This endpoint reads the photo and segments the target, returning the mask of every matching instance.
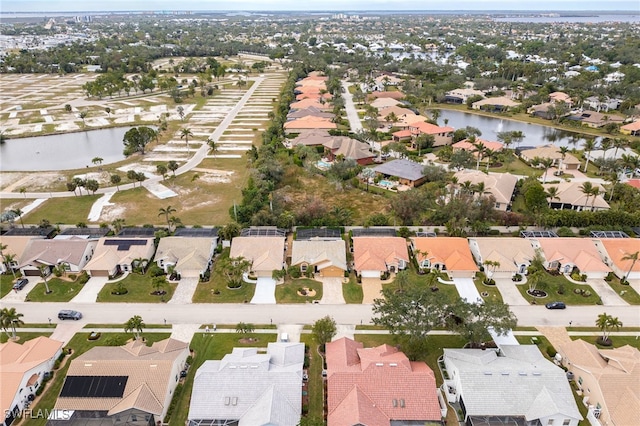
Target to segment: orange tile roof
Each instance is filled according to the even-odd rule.
[[[419,263],[425,259],[429,259],[432,263],[440,263],[445,265],[448,271],[478,271],[478,268],[474,260],[469,247],[467,239],[458,237],[439,237],[435,238],[423,237],[416,237],[411,239],[416,250],[422,252],[416,256]]]
[[[314,107],[320,110],[328,110],[332,108],[329,104],[322,104],[318,101],[314,99],[308,99],[308,98],[300,101],[291,103],[290,105],[291,109],[303,109],[311,107]]]
[[[611,260],[621,271],[628,271],[632,264],[632,260],[622,260],[622,258],[629,254],[635,253],[636,251],[640,251],[640,239],[634,238],[621,238],[617,239],[602,239],[600,240]],[[640,260],[633,266],[632,271],[640,271]]]
[[[387,265],[397,263],[397,259],[409,260],[408,251],[405,239],[400,237],[353,237],[354,261],[356,271],[370,270],[373,271],[387,271]]]
[[[478,138],[477,138],[475,143],[480,143],[486,148],[490,149],[494,151],[499,151],[503,149],[503,144],[499,142],[495,141],[490,141]],[[464,139],[452,145],[453,148],[457,149],[461,149],[469,151],[474,151],[475,147],[468,139]]]
[[[630,179],[625,183],[633,187],[640,189],[640,179]]]
[[[415,133],[436,134],[453,132],[454,128],[446,126],[442,127],[426,122],[417,121],[410,124],[411,130]]]
[[[391,134],[395,137],[400,138],[410,137],[412,133],[411,132],[410,130],[401,130],[393,133]]]
[[[327,119],[311,116],[306,116],[301,118],[287,122],[282,126],[286,129],[336,129],[336,124]]]
[[[399,91],[387,91],[383,92],[375,91],[369,95],[369,97],[374,98],[387,98],[400,99],[404,98],[405,94]]]
[[[621,129],[633,131],[637,131],[640,130],[640,120],[621,126]]]
[[[583,273],[602,271],[607,272],[611,270],[601,259],[596,247],[591,239],[573,238],[568,237],[564,238],[536,238],[548,263],[559,259],[561,264],[572,263]]]
[[[373,348],[364,348],[362,343],[345,338],[326,344],[328,383],[328,426],[350,426],[356,424],[371,426],[388,426],[391,420],[399,420],[440,421],[441,415],[434,372],[423,362],[410,362],[404,353],[389,345],[383,345]]]

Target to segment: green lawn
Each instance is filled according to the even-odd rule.
[[[620,284],[620,281],[617,277],[612,280],[608,282],[609,286],[628,303],[632,305],[640,305],[640,295],[629,285],[624,285]]]
[[[120,281],[106,284],[99,293],[97,298],[97,302],[134,303],[156,303],[169,302],[178,284],[168,283],[161,289],[167,292],[161,296],[150,294],[156,290],[152,285],[152,277],[147,273],[143,275],[136,273],[130,273],[127,277]],[[129,291],[123,295],[116,295],[111,293],[120,285],[121,284]]]
[[[39,207],[32,212],[22,217],[25,224],[38,224],[44,219],[48,220],[51,224],[63,223],[61,224],[76,224],[81,222],[86,224],[88,215],[93,204],[102,195],[85,195],[76,197],[52,198],[47,200]]]
[[[444,284],[434,280],[434,284],[447,300],[452,301],[460,297],[457,290],[453,284]],[[429,274],[419,275],[412,267],[406,270],[409,272],[409,285],[421,287],[425,288],[430,278]],[[388,284],[383,284],[383,289],[388,287],[391,288],[398,289],[395,281]]]
[[[255,290],[255,284],[243,283],[239,289],[231,289],[227,288],[227,281],[219,267],[220,260],[229,256],[230,249],[226,247],[216,259],[211,277],[209,281],[199,283],[192,299],[194,303],[248,303],[253,297]],[[218,294],[215,293],[217,290]]]
[[[48,286],[51,293],[47,294],[45,285],[43,282],[39,283],[31,290],[27,296],[27,301],[38,302],[65,302],[69,301],[78,294],[84,285],[79,283],[77,278],[76,281],[68,281],[58,278],[48,278]]]
[[[313,300],[322,300],[323,286],[321,282],[306,278],[301,278],[299,279],[286,279],[284,284],[277,285],[275,293],[277,303],[312,303]],[[297,291],[301,288],[307,288],[315,290],[316,292],[314,296],[300,296]]]
[[[548,296],[543,298],[534,298],[527,293],[528,288],[528,284],[520,284],[516,286],[526,300],[530,303],[535,302],[535,304],[545,304],[549,302],[560,301],[568,305],[594,305],[600,303],[600,298],[594,290],[589,285],[583,284],[574,284],[570,282],[562,275],[552,275],[545,272],[540,284],[536,288],[547,292]],[[573,289],[578,289],[590,292],[590,296],[587,297],[581,294],[576,294]],[[563,294],[558,293],[558,290],[562,290]]]
[[[16,327],[16,335],[18,339],[17,343],[22,344],[25,342],[33,339],[40,336],[49,336],[53,333],[54,329],[52,328],[48,330],[44,329],[40,332],[21,332],[20,327]],[[6,343],[9,339],[9,337],[3,330],[0,334],[0,343]],[[26,324],[21,327],[31,327],[33,324]],[[10,335],[12,332],[10,328],[8,331]]]
[[[496,285],[486,285],[482,283],[485,277],[484,273],[478,273],[475,279],[474,278],[474,283],[478,291],[481,295],[485,301],[488,300],[501,303],[503,302],[502,296]],[[483,292],[489,293],[487,297],[483,296]]]
[[[69,366],[69,362],[83,353],[96,346],[112,346],[125,344],[127,340],[131,338],[131,334],[119,333],[103,333],[99,339],[94,341],[87,340],[88,333],[77,333],[70,341],[66,348],[71,348],[73,351],[71,357],[66,357],[65,362],[61,368],[55,372],[52,380],[47,383],[46,388],[41,396],[31,408],[34,413],[52,409],[63,385],[65,376]],[[150,333],[148,334],[143,334],[146,339],[148,344],[168,338],[170,333]],[[47,421],[46,417],[41,419],[33,419],[28,422],[29,426],[44,426]]]
[[[11,291],[14,284],[17,278],[21,277],[21,274],[18,272],[16,272],[16,278],[13,277],[13,274],[10,273],[0,274],[0,299],[7,295]]]
[[[614,349],[623,346],[628,345],[640,350],[640,340],[634,336],[610,336]],[[611,347],[602,346],[596,343],[597,336],[589,335],[583,336],[571,336],[572,340],[582,339],[589,343],[595,344],[598,348],[603,349],[610,349]]]
[[[301,334],[301,342],[305,344],[308,351],[309,360],[308,373],[309,378],[308,385],[308,389],[309,403],[307,416],[311,418],[322,418],[324,405],[323,396],[323,380],[321,374],[323,367],[323,360],[317,350],[318,344],[313,334]]]
[[[196,334],[191,342],[190,347],[194,350],[193,361],[182,389],[182,393],[169,422],[171,426],[175,425],[182,426],[186,423],[195,374],[197,370],[205,360],[220,360],[235,347],[266,347],[269,342],[275,342],[277,339],[277,334],[253,334],[221,333],[217,332],[208,334]],[[249,338],[258,340],[250,343],[244,343],[240,342],[240,338]]]
[[[349,277],[349,282],[342,285],[343,292],[343,296],[347,304],[361,304],[363,299],[363,290],[361,284],[358,283],[356,278],[355,273],[351,273]]]

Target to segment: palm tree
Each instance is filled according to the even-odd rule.
[[[543,184],[546,183],[546,179],[548,170],[553,164],[553,159],[549,158],[544,158],[540,159],[539,164],[544,169],[543,180]]]
[[[47,277],[49,274],[49,270],[48,266],[44,265],[42,265],[38,267],[41,277],[43,278],[46,290],[46,294],[50,294],[52,291],[49,289]]]
[[[187,152],[189,152],[189,145],[188,141],[189,137],[192,137],[193,135],[192,131],[188,128],[183,128],[182,130],[181,128],[180,135],[181,139],[183,139],[184,137],[186,144],[187,148]]]
[[[118,219],[114,219],[111,224],[113,227],[116,234],[120,232],[122,229],[125,222],[125,219],[119,218]]]
[[[496,157],[497,153],[497,151],[489,148],[486,148],[485,151],[485,156],[487,160],[486,171],[488,172],[489,169],[491,164],[492,164],[492,160]]]
[[[640,250],[632,253],[626,253],[621,259],[622,261],[626,261],[631,260],[631,264],[628,271],[627,272],[624,277],[625,281],[628,281],[628,278],[633,268],[638,260],[640,254]]]
[[[609,338],[611,331],[614,327],[617,330],[624,325],[623,324],[618,317],[614,317],[605,313],[598,315],[595,325],[604,333],[600,339],[601,344],[610,344],[610,340]]]
[[[169,231],[175,230],[178,226],[182,224],[182,223],[181,219],[175,216],[171,216],[169,219]]]
[[[602,160],[605,160],[606,158],[606,151],[612,147],[613,145],[613,141],[607,137],[600,142],[600,148],[602,149],[603,153]]]
[[[217,151],[217,145],[216,143],[213,139],[209,138],[208,137],[206,141],[208,145],[209,145],[211,154],[215,154]]]
[[[438,109],[431,109],[430,112],[431,117],[435,124],[436,122],[436,125],[439,118],[441,115],[441,111]]]
[[[176,212],[177,210],[171,206],[170,205],[165,208],[161,208],[160,207],[158,216],[160,216],[164,215],[167,223],[170,228],[170,224],[169,215]]]
[[[145,268],[148,264],[148,260],[143,257],[140,257],[133,260],[131,265],[133,270],[133,268],[135,268],[140,267],[140,271],[143,276],[145,273]]]
[[[615,148],[614,155],[614,159],[617,158],[617,153],[620,148],[624,148],[628,145],[628,141],[626,139],[622,138],[617,138],[613,139],[613,147]]]
[[[565,146],[563,146],[559,148],[559,151],[561,155],[561,163],[559,167],[558,167],[560,171],[563,168],[565,159],[568,152],[569,152],[569,148]]]
[[[549,205],[550,207],[554,199],[560,200],[558,187],[554,186],[553,187],[549,187],[546,192],[546,195],[549,200]]]
[[[116,185],[117,191],[119,191],[119,183],[121,182],[121,178],[119,175],[115,174],[114,174],[110,176],[110,182],[115,185]]]
[[[172,171],[174,177],[176,176],[175,172],[179,167],[178,163],[174,160],[170,160],[167,164],[167,168]]]
[[[588,205],[588,201],[590,197],[593,193],[594,187],[592,183],[588,181],[585,181],[579,188],[582,193],[586,196],[585,204],[585,208]]]
[[[26,198],[26,194],[27,190],[26,187],[20,187],[19,190],[20,193],[23,194],[23,197]]]
[[[138,315],[135,315],[128,320],[125,324],[124,331],[129,332],[130,331],[134,333],[135,340],[137,340],[141,337],[142,329],[146,326],[143,321],[142,317]]]
[[[476,154],[477,158],[476,170],[480,169],[479,168],[479,165],[485,151],[485,147],[483,143],[480,141],[476,141],[475,137],[471,136],[468,140],[473,146],[474,148],[473,152]]]
[[[24,325],[24,321],[22,320],[23,314],[17,312],[13,306],[12,308],[3,308],[0,312],[0,323],[7,336],[13,338],[11,339],[16,340],[16,327]],[[12,332],[10,336],[8,332],[9,328],[11,328]]]
[[[15,215],[17,215],[20,221],[22,229],[23,227],[24,229],[24,224],[23,222],[22,215],[25,213],[19,208],[11,210]]]
[[[85,118],[87,117],[88,113],[87,111],[82,111],[79,113],[79,117],[82,119],[83,123],[83,128],[85,125]]]
[[[8,253],[10,254],[6,254],[2,255],[3,260],[8,270],[10,270],[12,274],[14,279],[16,278],[15,271],[12,265],[14,263],[16,259],[16,255],[12,253]]]
[[[586,174],[588,166],[590,158],[590,154],[596,147],[596,143],[594,139],[586,139],[583,145],[584,150],[586,159],[585,165],[583,170]]]
[[[104,159],[100,157],[95,157],[91,160],[93,164],[99,166],[103,163]]]

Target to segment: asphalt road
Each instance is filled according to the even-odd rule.
[[[234,324],[242,321],[257,324],[268,324],[271,320],[276,324],[311,324],[326,315],[330,315],[340,324],[369,324],[372,316],[372,305],[356,305],[285,304],[271,305],[229,304],[191,304],[185,305],[151,304],[81,303],[48,303],[20,302],[10,304],[2,303],[3,307],[12,306],[25,315],[23,319],[26,323],[47,323],[49,318],[58,323],[57,312],[61,309],[73,309],[82,312],[84,317],[79,323],[122,324],[134,315],[141,315],[147,324],[162,324],[165,320],[171,324],[201,324],[205,323]],[[512,310],[517,317],[519,326],[568,326],[571,321],[573,326],[593,327],[597,316],[604,312],[617,317],[622,321],[625,327],[640,327],[640,310],[638,306],[591,306],[569,307],[565,310],[548,310],[542,306],[511,306]]]
[[[354,104],[352,95],[348,89],[351,84],[344,81],[342,81],[342,86],[344,89],[342,96],[345,102],[345,109],[350,126],[352,132],[356,133],[363,130],[363,127]]]

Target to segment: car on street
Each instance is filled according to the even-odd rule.
[[[28,279],[24,278],[20,278],[14,283],[13,288],[15,290],[20,290],[24,288],[28,283]]]
[[[58,314],[58,319],[63,320],[69,319],[74,320],[79,320],[82,318],[82,314],[80,312],[72,310],[60,310]]]
[[[563,302],[551,302],[549,303],[548,303],[544,306],[548,309],[565,309],[566,307],[565,303]]]

